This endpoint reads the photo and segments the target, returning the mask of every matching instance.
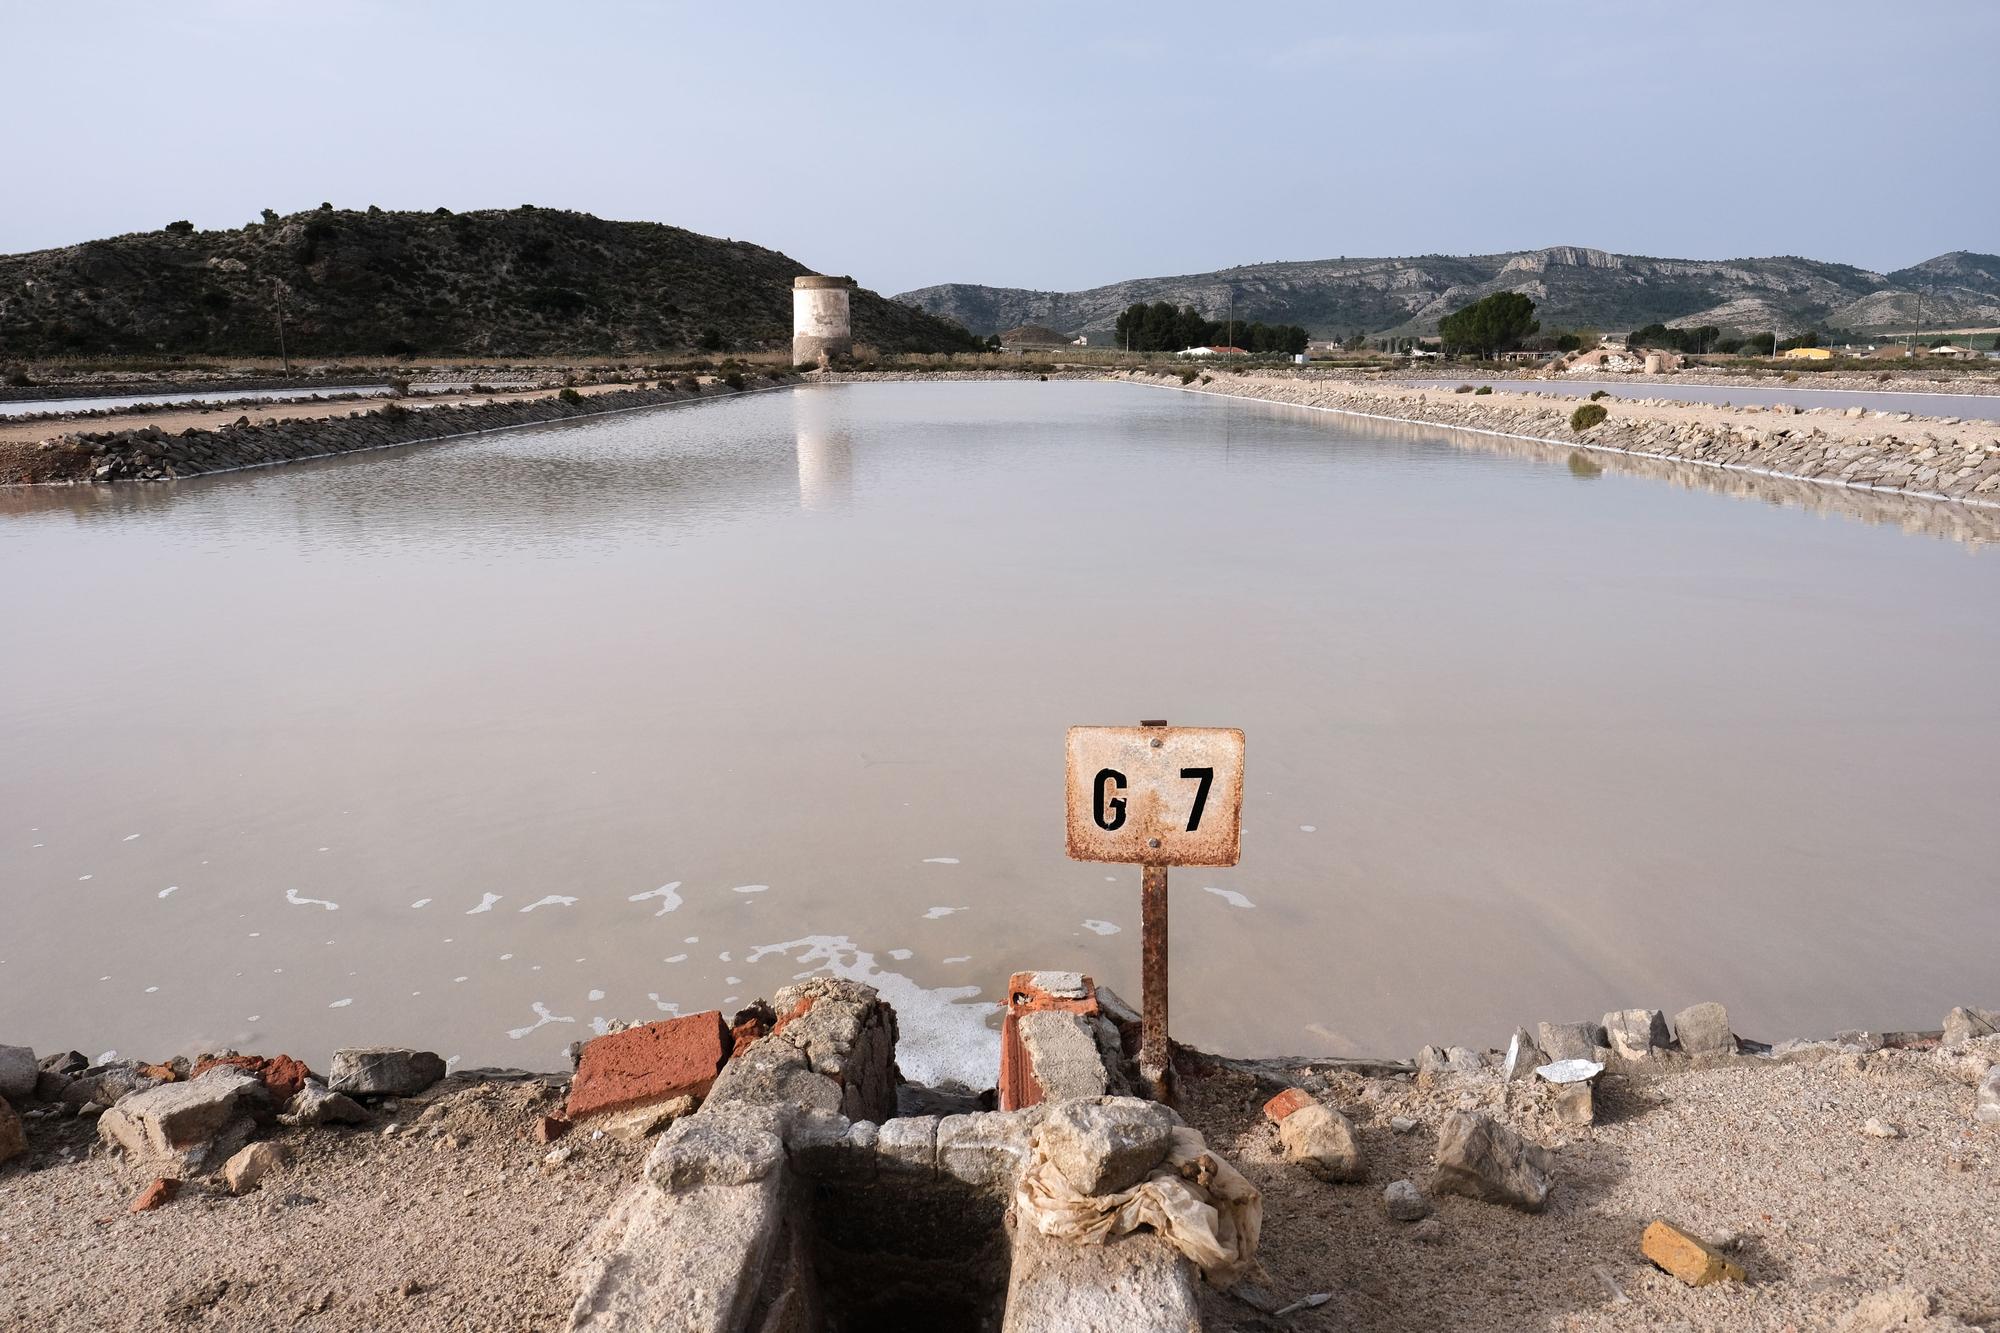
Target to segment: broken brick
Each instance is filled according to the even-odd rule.
[[[259,1078],[280,1103],[287,1102],[298,1093],[311,1073],[304,1063],[288,1055],[271,1057],[235,1055],[229,1056],[203,1056],[192,1068],[189,1078],[198,1078],[212,1068],[223,1066],[234,1067]]]
[[[543,1116],[538,1119],[531,1130],[531,1136],[537,1143],[548,1144],[563,1136],[573,1127],[572,1122],[559,1116]]]
[[[1280,1123],[1288,1116],[1301,1109],[1316,1104],[1316,1099],[1300,1088],[1292,1087],[1284,1090],[1266,1102],[1263,1107],[1263,1114],[1274,1124]]]
[[[164,1177],[154,1179],[133,1201],[129,1207],[129,1212],[138,1213],[153,1210],[165,1204],[175,1197],[182,1185],[179,1179]]]
[[[998,1082],[998,1108],[1006,1112],[1039,1104],[1044,1098],[1044,1088],[1035,1076],[1032,1060],[1020,1034],[1020,1018],[1026,1014],[1053,1011],[1067,1012],[1091,1019],[1101,1012],[1094,981],[1079,973],[1018,972],[1010,976],[1007,1007],[1002,1023],[1000,1068]]]
[[[1657,1266],[1691,1286],[1705,1286],[1720,1281],[1742,1281],[1745,1277],[1744,1271],[1714,1248],[1687,1230],[1663,1219],[1654,1219],[1642,1233],[1641,1248],[1645,1257]]]
[[[652,1023],[596,1038],[585,1045],[569,1093],[564,1116],[572,1121],[685,1096],[706,1097],[730,1052],[730,1035],[719,1011],[706,1012]]]

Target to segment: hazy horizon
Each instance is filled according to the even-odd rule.
[[[302,12],[238,0],[194,0],[170,11],[114,2],[82,24],[71,14],[0,0],[17,51],[18,105],[62,109],[62,119],[12,145],[20,191],[0,221],[0,251],[16,254],[189,220],[204,228],[238,227],[266,208],[565,208],[747,240],[890,293],[947,282],[1072,291],[1131,278],[1340,257],[1486,254],[1564,245],[1687,260],[1795,255],[1887,273],[1953,250],[2000,251],[2000,195],[1982,118],[1951,90],[1978,90],[2000,36],[2000,10],[1963,0],[1893,17],[1851,2],[1603,11],[1553,30],[1483,6],[1440,4],[1416,17],[1368,10],[1242,18],[1191,5],[939,12],[898,4],[854,15],[801,6],[753,28],[716,9],[613,2],[564,10],[560,25],[524,3],[437,4],[409,13],[377,0],[333,0]]]

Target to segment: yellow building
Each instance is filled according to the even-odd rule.
[[[1815,347],[1798,347],[1782,352],[1783,359],[1811,360],[1831,359],[1832,353],[1830,349]]]

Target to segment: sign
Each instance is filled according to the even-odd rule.
[[[1162,866],[1232,866],[1238,862],[1245,742],[1241,729],[1158,726],[1074,726],[1067,732],[1067,854],[1071,859]]]

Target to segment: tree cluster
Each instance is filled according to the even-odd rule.
[[[1524,295],[1514,292],[1497,292],[1464,307],[1441,320],[1439,328],[1441,342],[1447,354],[1468,353],[1489,357],[1519,348],[1526,339],[1541,327],[1534,317],[1535,303]]]
[[[1253,353],[1291,354],[1304,351],[1310,338],[1307,330],[1297,325],[1269,325],[1259,322],[1209,320],[1190,306],[1176,307],[1167,301],[1133,304],[1118,316],[1115,327],[1116,346],[1136,351],[1178,351],[1197,346],[1234,346]]]
[[[1707,325],[1691,328],[1676,328],[1655,322],[1633,332],[1626,339],[1629,348],[1650,348],[1697,354],[1716,350],[1722,332],[1717,326]]]

